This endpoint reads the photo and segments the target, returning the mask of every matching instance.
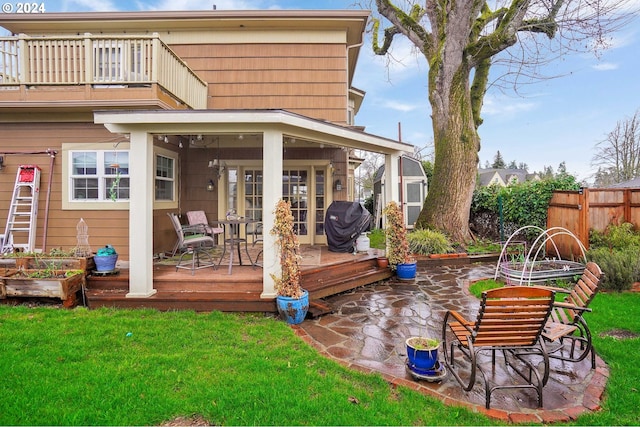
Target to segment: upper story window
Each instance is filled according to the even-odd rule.
[[[73,201],[118,201],[129,200],[130,191],[129,176],[129,152],[125,150],[79,150],[70,152],[70,183],[71,189],[69,198]]]

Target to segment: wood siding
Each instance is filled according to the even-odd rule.
[[[37,123],[21,124],[3,123],[0,135],[0,152],[43,152],[49,149],[59,152],[54,159],[51,186],[49,186],[51,157],[46,154],[4,154],[4,168],[0,173],[0,222],[3,233],[7,218],[18,166],[22,164],[34,164],[42,168],[36,238],[36,248],[41,249],[44,242],[47,195],[50,195],[45,252],[57,247],[67,250],[77,246],[77,223],[82,217],[89,227],[89,242],[93,251],[106,244],[112,244],[124,260],[128,258],[128,210],[62,210],[62,184],[62,173],[63,163],[61,147],[62,143],[79,142],[95,143],[101,141],[111,141],[115,137],[102,126],[86,123]],[[113,147],[110,143],[105,145],[105,149]]]
[[[200,45],[171,45],[172,49],[204,80],[209,84],[208,109],[282,109],[317,119],[345,124],[347,119],[348,93],[346,47],[341,44],[322,45],[318,44],[245,44],[231,45],[204,44]]]

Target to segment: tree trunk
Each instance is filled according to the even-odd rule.
[[[479,140],[473,118],[470,93],[468,85],[470,71],[464,62],[453,72],[447,73],[439,67],[430,68],[429,94],[432,111],[432,121],[434,132],[435,158],[433,176],[429,186],[429,192],[416,224],[418,228],[434,228],[445,232],[455,242],[464,244],[472,239],[469,224],[470,206],[477,175]]]

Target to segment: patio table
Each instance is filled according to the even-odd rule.
[[[231,275],[234,258],[234,249],[237,250],[239,265],[243,265],[242,260],[241,250],[240,246],[244,243],[245,248],[245,252],[252,266],[256,266],[255,265],[248,250],[246,234],[246,225],[257,222],[256,220],[248,218],[238,218],[236,219],[229,219],[219,220],[218,223],[223,225],[224,231],[224,239],[223,252],[218,263],[218,267],[221,263],[228,248],[229,248],[229,259],[228,274]],[[244,229],[244,237],[241,236],[241,230]],[[244,228],[240,226],[244,224]]]

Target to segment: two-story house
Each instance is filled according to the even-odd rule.
[[[270,230],[276,201],[283,197],[291,201],[301,244],[326,244],[323,224],[326,208],[335,200],[348,200],[353,196],[350,155],[357,149],[386,154],[386,200],[398,199],[398,157],[413,149],[410,145],[365,133],[354,121],[365,92],[351,86],[369,12],[361,10],[322,11],[296,10],[7,14],[0,15],[0,25],[11,34],[0,39],[0,229],[5,223],[18,166],[28,164],[40,167],[42,178],[35,248],[74,247],[77,241],[76,226],[81,217],[87,222],[92,246],[112,244],[129,265],[129,298],[153,296],[153,255],[170,250],[177,238],[166,213],[203,209],[211,219],[222,218],[229,209],[262,222]],[[274,297],[272,273],[278,273],[273,236],[264,232],[263,297]]]

